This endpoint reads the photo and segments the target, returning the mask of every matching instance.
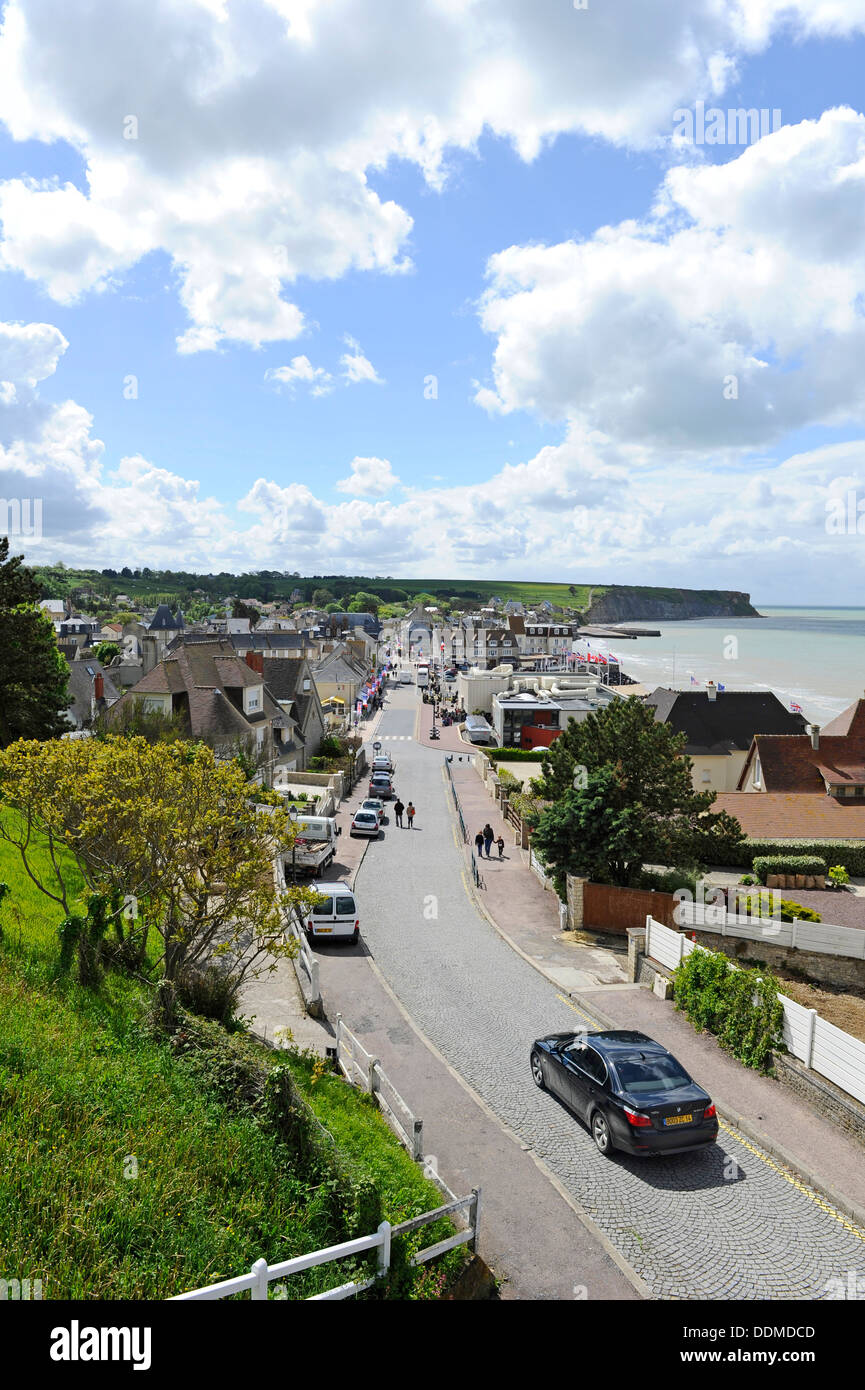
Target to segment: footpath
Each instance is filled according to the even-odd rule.
[[[528,852],[514,845],[515,829],[505,821],[471,761],[449,763],[470,839],[463,852],[469,865],[475,832],[487,822],[506,840],[505,858],[499,862],[494,844],[492,860],[479,860],[480,886],[467,876],[479,909],[512,947],[568,997],[577,1015],[576,1024],[643,1031],[670,1049],[714,1098],[722,1121],[734,1126],[801,1179],[865,1228],[865,1151],[829,1121],[772,1079],[758,1075],[725,1053],[710,1034],[697,1034],[684,1017],[646,988],[627,982],[625,974],[626,947],[623,943],[613,950],[572,942],[560,931],[557,895],[545,889],[530,866]]]

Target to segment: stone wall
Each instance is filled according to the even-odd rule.
[[[787,1054],[777,1054],[775,1058],[775,1070],[778,1080],[835,1124],[859,1144],[865,1146],[865,1107],[837,1087],[832,1082],[810,1070],[799,1060]]]
[[[700,930],[695,932],[697,942],[708,949],[722,953],[733,959],[749,958],[764,961],[769,968],[781,966],[799,971],[815,982],[861,988],[865,986],[865,960],[823,953],[805,951],[776,944],[766,937],[752,940],[722,936],[718,933]]]

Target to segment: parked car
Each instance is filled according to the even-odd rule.
[[[373,772],[369,780],[368,793],[370,797],[386,800],[394,799],[394,791],[390,775],[384,772]]]
[[[450,682],[456,680],[458,673],[456,667],[452,667],[445,670],[444,675],[444,679]]]
[[[368,798],[363,801],[358,809],[362,811],[373,811],[378,817],[381,824],[387,817],[385,803],[379,798]]]
[[[383,771],[392,775],[395,770],[395,765],[392,759],[389,755],[376,754],[372,761],[371,768],[371,772]]]
[[[348,939],[355,945],[359,938],[359,916],[353,891],[349,885],[343,882],[314,882],[311,886],[321,899],[309,909],[306,918],[306,936],[311,945],[316,938],[325,936],[341,939]]]
[[[708,1093],[696,1083],[667,1049],[638,1031],[597,1031],[557,1034],[536,1040],[531,1049],[530,1065],[534,1084],[557,1095],[578,1117],[586,1121],[599,1152],[608,1157],[615,1148],[633,1155],[672,1154],[714,1143],[718,1133],[717,1112]]]
[[[371,810],[359,809],[355,814],[352,820],[350,830],[350,836],[365,835],[377,837],[380,830],[380,818],[377,812]]]

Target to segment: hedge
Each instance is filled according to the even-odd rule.
[[[813,855],[781,855],[757,856],[753,862],[753,872],[765,885],[768,875],[790,875],[825,876],[828,868],[827,861],[823,858]]]
[[[843,864],[852,876],[865,876],[865,840],[823,840],[807,839],[773,840],[753,838],[746,838],[732,849],[728,862],[735,867],[742,867],[749,870],[755,857],[766,856],[809,855],[819,857],[828,863]]]
[[[521,761],[540,762],[548,750],[501,747],[486,747],[481,750],[489,757],[492,762],[501,761]]]

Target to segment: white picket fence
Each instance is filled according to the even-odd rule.
[[[789,1052],[811,1069],[825,1077],[860,1102],[865,1103],[865,1044],[823,1019],[817,1012],[779,994],[784,1013],[783,1040]],[[664,926],[648,916],[646,922],[646,955],[668,969],[675,969],[691,951],[707,949],[683,935]]]
[[[319,961],[309,946],[301,920],[295,913],[289,913],[285,919],[285,935],[297,941],[300,949],[294,963],[300,966],[309,981],[310,997],[307,1007],[321,1004],[321,994],[319,978]]]
[[[476,1251],[480,1209],[480,1192],[479,1188],[436,1209],[393,1226],[387,1221],[382,1222],[375,1233],[271,1265],[264,1259],[257,1260],[248,1273],[176,1296],[168,1301],[215,1301],[249,1290],[252,1300],[267,1300],[269,1283],[333,1261],[373,1250],[378,1250],[376,1275],[365,1279],[348,1282],[311,1297],[308,1301],[330,1301],[347,1299],[372,1287],[389,1272],[393,1237],[405,1235],[441,1219],[468,1211],[467,1225],[452,1236],[414,1254],[410,1261],[415,1267],[464,1244]]]
[[[799,920],[787,923],[771,918],[762,918],[744,911],[731,913],[719,904],[680,901],[676,907],[676,919],[680,926],[715,932],[723,936],[751,940],[765,940],[779,946],[858,959],[865,959],[865,930]],[[775,890],[764,890],[767,894],[766,901],[771,905],[771,893]]]
[[[346,1078],[374,1096],[390,1124],[415,1160],[420,1162],[423,1157],[423,1123],[411,1110],[382,1069],[377,1058],[368,1052],[344,1022],[340,1013],[336,1016],[336,1048],[337,1060]]]

